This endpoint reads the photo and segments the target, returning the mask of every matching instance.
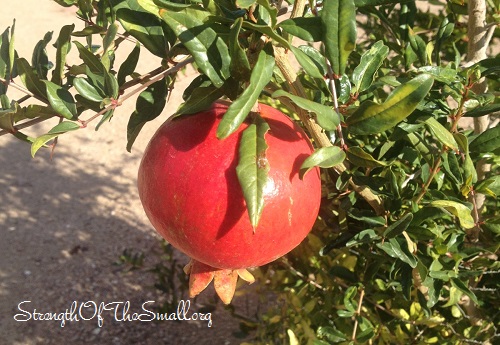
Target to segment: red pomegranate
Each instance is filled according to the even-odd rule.
[[[228,304],[233,296],[238,276],[252,283],[253,278],[246,268],[264,265],[288,253],[304,239],[312,227],[319,211],[321,192],[319,168],[308,172],[303,179],[299,179],[299,167],[314,149],[304,131],[288,117],[276,109],[262,104],[258,105],[260,115],[268,124],[270,128],[265,137],[268,147],[265,158],[270,167],[264,193],[264,208],[257,228],[252,227],[236,171],[239,156],[238,151],[241,134],[249,125],[245,122],[237,131],[225,139],[219,140],[216,136],[217,127],[229,106],[219,101],[206,111],[167,120],[154,135],[145,151],[139,170],[138,179],[139,194],[147,216],[158,233],[172,245],[186,254],[192,259],[186,270],[190,275],[190,293],[193,298],[213,280],[218,294]]]

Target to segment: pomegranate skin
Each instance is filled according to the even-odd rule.
[[[266,153],[270,168],[264,195],[265,206],[258,226],[254,229],[251,225],[243,195],[236,173],[239,158],[238,149],[242,131],[249,126],[246,122],[234,133],[224,140],[216,139],[217,126],[227,109],[227,104],[215,103],[209,110],[195,114],[167,120],[153,136],[145,152],[139,168],[138,187],[140,198],[147,216],[158,233],[168,242],[195,260],[218,269],[238,269],[264,265],[286,254],[294,248],[307,236],[315,221],[319,210],[321,194],[321,180],[318,168],[313,169],[306,174],[302,181],[299,177],[299,169],[304,160],[313,152],[313,147],[303,130],[285,115],[270,106],[259,104],[260,114],[270,126],[265,138],[269,146]]]

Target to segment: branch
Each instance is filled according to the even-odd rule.
[[[284,48],[280,47],[275,47],[275,56],[276,64],[284,76],[291,88],[292,93],[303,98],[308,98],[306,93],[294,70],[291,66]],[[319,125],[302,109],[298,108],[297,114],[304,125],[313,138],[317,147],[326,147],[333,146],[330,140]],[[375,210],[378,215],[382,215],[385,211],[383,205],[382,200],[368,188],[364,186],[358,186],[351,179],[349,182],[353,190],[363,197],[370,205]],[[345,164],[339,164],[333,168],[340,174],[346,170]]]

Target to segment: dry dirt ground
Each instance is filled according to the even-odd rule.
[[[130,154],[126,150],[126,124],[135,104],[133,99],[118,109],[111,123],[103,126],[98,132],[94,131],[95,124],[61,138],[52,161],[48,150],[40,150],[35,159],[31,158],[29,145],[8,136],[0,136],[0,344],[61,344],[64,338],[72,344],[239,344],[241,340],[235,334],[238,330],[238,321],[231,317],[228,310],[219,306],[211,315],[212,327],[205,321],[120,322],[115,320],[111,312],[104,313],[104,324],[99,328],[97,317],[89,321],[67,322],[63,328],[60,321],[33,320],[33,311],[44,313],[60,313],[70,309],[73,301],[104,303],[131,301],[130,313],[141,312],[141,304],[147,301],[157,301],[162,295],[153,287],[154,277],[144,269],[128,271],[115,263],[126,248],[146,254],[145,266],[149,267],[159,260],[160,242],[143,212],[136,188],[136,174],[143,150],[155,130],[179,106],[180,92],[194,74],[189,71],[178,84],[163,114],[155,121],[145,126]],[[55,57],[55,50],[52,46],[62,26],[74,22],[78,31],[84,27],[72,11],[59,6],[52,1],[28,0],[2,0],[0,4],[0,29],[2,33],[16,18],[15,41],[19,55],[30,60],[32,49],[47,31],[54,31],[53,39],[48,48],[49,57]],[[160,64],[157,58],[144,55],[141,61],[140,72],[144,73]],[[40,134],[57,123],[38,125],[27,132],[33,135]],[[242,296],[237,302],[241,305],[240,312],[245,313],[247,300]],[[192,304],[187,315],[200,311],[200,304]],[[19,322],[14,319],[15,314],[21,314],[17,319],[27,319],[30,312],[32,319],[26,322]],[[133,45],[119,47],[125,53],[131,52]],[[74,49],[69,61],[79,62]],[[89,306],[86,316],[94,314]],[[123,60],[124,56],[118,56],[118,63]]]

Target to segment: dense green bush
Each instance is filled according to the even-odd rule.
[[[45,48],[53,38],[48,35],[36,45],[31,63],[14,52],[14,25],[0,36],[0,134],[12,134],[31,143],[33,156],[43,146],[53,147],[55,138],[99,120],[97,128],[107,122],[121,103],[140,90],[136,111],[129,117],[128,132],[129,150],[144,124],[160,115],[178,71],[192,62],[201,74],[185,92],[185,102],[178,108],[177,115],[195,112],[224,97],[236,101],[220,133],[222,138],[240,125],[257,99],[281,108],[305,126],[317,149],[302,168],[321,166],[324,185],[322,206],[316,225],[306,241],[286,257],[255,271],[261,288],[279,298],[272,308],[247,328],[255,328],[256,342],[303,344],[358,343],[391,344],[414,343],[459,344],[500,342],[499,248],[500,220],[498,213],[500,130],[498,126],[500,59],[490,54],[497,54],[500,1],[431,1],[355,0],[292,1],[286,16],[287,2],[263,0],[205,0],[201,1],[133,0],[55,0],[63,6],[76,6],[85,26],[79,29],[72,25],[64,26],[56,40],[57,56],[48,58]],[[145,48],[164,60],[141,80],[140,51]],[[120,66],[115,66],[114,53],[125,36],[137,40],[137,46]],[[23,130],[36,122],[59,119],[59,123],[46,134],[33,139]],[[64,66],[70,45],[79,50],[81,65]],[[25,89],[27,97],[13,102],[7,95],[10,88]],[[46,105],[24,105],[25,100],[35,97]],[[75,37],[83,37],[87,44],[72,42]]]

